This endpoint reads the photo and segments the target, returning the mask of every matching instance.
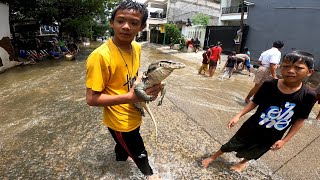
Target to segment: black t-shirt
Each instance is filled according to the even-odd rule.
[[[254,97],[253,102],[258,105],[257,111],[247,120],[237,132],[237,136],[244,140],[260,144],[265,144],[269,146],[273,144],[278,140],[280,140],[286,131],[298,118],[307,119],[312,109],[315,102],[316,93],[308,87],[304,85],[297,91],[291,94],[285,94],[280,91],[277,86],[278,80],[271,80],[263,83],[263,84],[258,91]]]
[[[234,64],[236,63],[237,59],[235,56],[228,56],[227,63],[226,67],[233,68],[234,68]]]
[[[202,63],[204,64],[208,64],[208,58],[206,57],[210,57],[210,51],[208,50],[204,52],[203,53],[202,55],[203,59]]]

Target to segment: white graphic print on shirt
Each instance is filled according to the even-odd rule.
[[[294,113],[293,108],[297,105],[293,103],[286,102],[285,105],[284,109],[281,108],[276,106],[270,106],[266,111],[266,113],[262,113],[260,117],[260,120],[259,125],[265,125],[266,128],[270,128],[274,127],[276,129],[280,131],[284,129],[289,125],[291,121],[291,117],[292,117]]]

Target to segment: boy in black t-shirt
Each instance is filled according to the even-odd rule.
[[[228,128],[233,127],[239,120],[243,116],[258,106],[256,111],[241,127],[234,136],[215,153],[202,161],[203,167],[208,167],[208,165],[225,152],[237,152],[236,156],[244,159],[229,169],[239,172],[245,169],[248,162],[252,159],[258,159],[270,149],[275,150],[281,149],[297,132],[302,126],[305,119],[307,119],[316,99],[316,93],[311,89],[302,83],[303,79],[313,73],[314,62],[312,54],[300,51],[293,51],[285,56],[281,65],[281,74],[283,79],[276,79],[264,82],[251,102],[247,105],[234,117],[228,122]],[[283,136],[288,129],[288,133],[283,138]]]
[[[230,55],[229,55],[227,60],[223,68],[224,72],[225,71],[222,77],[220,78],[223,79],[228,76],[230,79],[232,75],[232,74],[236,69],[237,60],[236,53],[235,51],[232,51]]]

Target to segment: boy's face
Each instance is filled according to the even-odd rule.
[[[110,22],[112,29],[113,27],[114,33],[114,37],[123,42],[131,42],[138,33],[140,31],[144,29],[145,25],[142,25],[141,19],[142,21],[142,15],[139,11],[133,10],[118,10],[115,15],[115,16],[114,20]]]
[[[308,67],[305,63],[300,60],[293,63],[291,61],[284,59],[281,65],[281,74],[284,80],[288,82],[297,83],[302,82],[304,78],[310,76],[313,72],[313,70],[308,68]]]

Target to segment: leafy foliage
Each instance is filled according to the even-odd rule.
[[[43,24],[50,24],[56,21],[60,26],[60,32],[64,31],[73,36],[85,36],[89,37],[93,35],[93,33],[104,33],[108,27],[107,18],[111,12],[110,9],[113,9],[117,0],[2,0],[2,2],[8,3],[10,7],[10,21],[12,22],[22,20],[36,20]]]
[[[167,44],[171,42],[168,41],[173,41],[170,43],[177,44],[178,44],[181,38],[181,33],[178,27],[174,24],[166,24],[165,27]]]
[[[196,15],[192,17],[192,22],[194,25],[198,25],[207,26],[209,22],[210,17],[209,16],[202,13],[197,13]]]

